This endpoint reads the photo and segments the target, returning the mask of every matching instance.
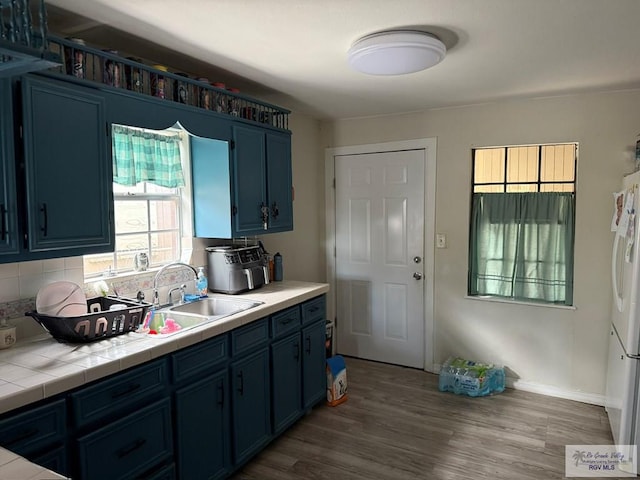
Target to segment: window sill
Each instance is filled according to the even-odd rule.
[[[489,296],[472,296],[466,295],[465,298],[470,300],[486,302],[497,303],[502,303],[527,306],[558,309],[571,310],[577,310],[576,306],[568,306],[562,305],[531,302],[521,301]]]

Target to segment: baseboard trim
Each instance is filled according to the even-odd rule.
[[[539,394],[576,401],[583,403],[601,406],[605,406],[605,395],[597,394],[569,390],[549,385],[526,381],[507,376],[505,380],[506,387]],[[425,370],[435,374],[439,373],[441,365],[437,364],[429,365]]]
[[[524,381],[510,377],[506,377],[506,386],[511,388],[554,397],[566,399],[599,406],[605,406],[605,395],[597,394],[568,390],[553,386]]]

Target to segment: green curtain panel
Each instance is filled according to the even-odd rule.
[[[184,186],[185,184],[180,155],[180,138],[178,134],[172,135],[158,134],[126,127],[114,125],[112,130],[113,164],[113,182],[123,185],[133,186],[141,182],[149,182],[159,186],[172,188]]]
[[[477,193],[473,195],[471,220],[469,294],[496,296],[525,301],[538,301],[568,305],[573,305],[573,259],[575,203],[574,193],[556,192],[538,193]]]

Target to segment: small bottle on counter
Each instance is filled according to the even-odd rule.
[[[197,294],[201,297],[207,296],[208,292],[208,280],[202,266],[198,268],[198,272],[197,276],[196,285]]]
[[[283,279],[283,266],[282,257],[280,253],[279,252],[274,255],[274,281],[282,281]]]

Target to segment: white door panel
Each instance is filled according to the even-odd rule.
[[[425,150],[406,151],[337,156],[335,168],[336,186],[336,213],[337,347],[338,353],[397,364],[422,368],[424,361],[424,329],[423,262],[414,262],[415,257],[422,259],[424,248],[424,180]]]

